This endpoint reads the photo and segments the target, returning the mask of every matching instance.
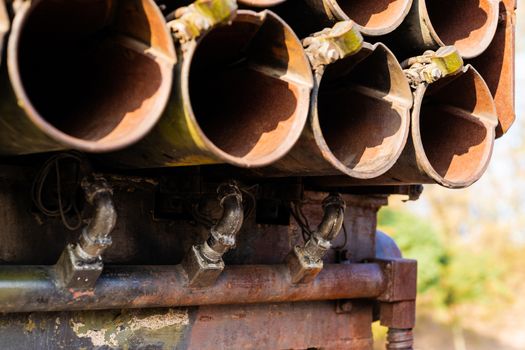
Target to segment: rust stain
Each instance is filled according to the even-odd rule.
[[[81,290],[76,290],[71,288],[70,287],[69,292],[72,293],[74,299],[77,299],[86,296],[90,297],[94,297],[95,295],[94,290],[89,290],[85,291]]]

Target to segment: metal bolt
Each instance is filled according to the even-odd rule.
[[[438,68],[434,68],[431,73],[433,79],[436,80],[440,79],[442,77],[442,73],[440,69]]]

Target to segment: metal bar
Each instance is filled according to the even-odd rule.
[[[310,301],[365,298],[376,298],[388,287],[380,265],[375,264],[353,264],[327,265],[312,283],[292,285],[288,268],[284,265],[227,266],[213,287],[197,289],[188,287],[187,277],[181,266],[111,266],[105,268],[94,289],[87,290],[61,289],[55,282],[55,273],[52,266],[5,266],[0,269],[0,312],[68,311],[73,310],[166,307],[204,305],[218,305]]]

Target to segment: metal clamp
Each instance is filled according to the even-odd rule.
[[[241,191],[235,183],[227,183],[219,186],[217,192],[220,205],[223,209],[222,217],[216,224],[211,227],[209,238],[203,243],[199,245],[194,245],[182,263],[182,265],[188,276],[189,285],[192,287],[205,287],[213,284],[225,267],[222,257],[227,251],[235,246],[236,240],[236,236],[242,227],[244,216]]]
[[[323,202],[324,215],[320,224],[303,246],[296,246],[290,253],[287,258],[287,264],[291,274],[292,283],[304,283],[312,281],[323,268],[323,263],[322,259],[326,253],[331,247],[331,243],[337,236],[341,230],[344,220],[344,214],[346,205],[340,194],[330,194]]]
[[[102,176],[95,176],[83,179],[81,185],[85,193],[86,201],[94,207],[94,215],[87,225],[83,228],[82,233],[77,244],[69,244],[63,252],[55,267],[58,278],[57,280],[60,285],[66,288],[79,289],[88,289],[93,288],[103,269],[103,264],[101,256],[104,250],[112,244],[110,235],[116,224],[117,216],[113,201],[113,190]]]
[[[332,28],[326,28],[319,32],[313,34],[303,40],[303,44],[306,54],[309,59],[312,66],[315,69],[325,66],[343,58],[356,54],[362,48],[363,38],[353,21],[344,21],[336,23]]]
[[[230,23],[234,18],[236,14],[237,6],[236,0],[198,0],[188,6],[177,9],[171,17],[176,18],[168,23],[169,28],[171,29],[176,40],[182,44],[194,40],[213,27],[222,23]]]
[[[422,84],[431,84],[441,79],[458,73],[462,71],[464,62],[457,49],[453,46],[440,47],[437,51],[426,51],[423,55],[410,58],[401,63],[406,76],[410,82],[410,85],[414,88]]]

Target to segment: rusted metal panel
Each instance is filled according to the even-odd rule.
[[[146,310],[111,312],[102,311],[73,313],[40,313],[9,315],[0,320],[0,344],[20,344],[20,348],[54,348],[72,346],[92,348],[92,340],[104,346],[127,344],[131,347],[148,346],[152,348],[204,348],[205,344],[214,345],[203,334],[211,324],[207,317],[220,320],[247,314],[231,324],[230,331],[236,336],[225,339],[224,330],[227,325],[223,324],[214,335],[217,342],[245,345],[256,339],[273,350],[279,342],[294,350],[315,347],[342,349],[350,348],[371,350],[372,346],[370,331],[371,307],[368,302],[354,301],[355,311],[340,317],[335,312],[335,302],[322,301],[310,303],[286,303],[281,304],[207,307],[200,325],[193,307],[188,308],[188,325],[179,311],[157,310],[150,312]],[[180,263],[190,246],[207,238],[208,231],[185,220],[155,219],[155,202],[153,198],[158,190],[158,175],[151,177],[132,177],[110,174],[108,181],[114,189],[114,200],[120,218],[112,234],[113,244],[105,253],[105,263]],[[68,233],[58,220],[46,218],[27,210],[30,206],[30,186],[34,171],[34,167],[2,166],[0,178],[0,197],[6,208],[0,221],[7,224],[0,232],[3,242],[0,251],[5,262],[33,264],[44,261],[50,264],[55,262],[67,241],[74,241],[79,233]],[[256,224],[255,215],[249,217],[239,235],[237,249],[225,254],[225,264],[280,264],[292,247],[302,241],[298,226],[292,219],[289,226]],[[351,296],[341,283],[352,283],[352,288],[359,285],[354,282],[365,276],[354,269],[349,275],[335,275],[336,285],[322,277],[333,269],[329,264],[319,276],[318,284],[295,287],[287,297],[282,288],[292,288],[288,280],[277,288],[263,278],[270,266],[253,267],[248,265],[235,267],[247,271],[248,282],[240,284],[241,290],[245,287],[246,295],[233,294],[230,288],[225,295],[228,303],[264,297],[265,286],[271,287],[272,301],[281,300],[281,295],[295,301],[313,297],[317,289],[336,288],[333,297],[346,298]],[[345,195],[344,200],[348,205],[345,217],[348,239],[340,235],[334,245],[345,243],[346,256],[356,262],[373,258],[377,209],[386,203],[386,196],[373,197]],[[175,285],[168,275],[155,274],[166,285],[150,295],[154,298],[129,299],[125,307],[159,306],[158,301],[173,304],[182,301],[181,296],[167,297],[165,293],[176,292]],[[326,194],[309,192],[305,196],[304,210],[314,223],[321,220],[322,212],[320,205]],[[116,297],[124,291],[137,291],[137,287],[129,288],[117,282],[114,291],[103,291],[104,295]],[[168,326],[161,329],[135,328],[160,318],[166,320]],[[116,271],[113,276],[130,282],[125,267],[109,267],[106,272]],[[74,303],[80,308],[88,307],[82,302],[91,298],[88,294],[77,293]],[[325,263],[337,261],[343,256],[331,250],[325,259]],[[213,287],[201,302],[207,303],[220,294]],[[151,275],[143,275],[144,288],[154,288]],[[272,339],[272,333],[289,328],[287,335]],[[226,288],[229,284],[221,284],[220,279],[229,277],[228,266],[224,276],[220,276],[218,288]],[[278,275],[287,276],[287,270],[282,264]],[[56,288],[51,279],[46,279],[45,285]],[[262,331],[259,322],[266,322],[267,332]],[[301,333],[309,330],[317,333],[306,337]],[[199,331],[199,337],[193,336],[192,327]],[[246,319],[251,320],[248,327],[241,327]],[[198,297],[195,293],[181,292],[187,296]],[[19,222],[12,222],[8,217],[19,217]],[[312,325],[311,319],[323,320]],[[93,302],[100,308],[105,303]],[[77,318],[80,313],[89,317]],[[336,269],[348,267],[340,264]],[[99,282],[105,284],[103,275]],[[291,328],[291,321],[298,322]],[[31,332],[23,330],[26,325]],[[367,283],[366,290],[373,286]]]
[[[185,340],[191,330],[191,324],[195,310],[191,309],[143,309],[135,310],[84,311],[68,313],[64,312],[19,314],[0,315],[0,348],[17,350],[38,349],[52,350],[57,349],[163,349],[187,349]]]
[[[380,320],[382,325],[386,327],[402,329],[411,329],[415,327],[416,323],[416,305],[415,300],[409,300],[405,301],[388,303],[380,303]]]
[[[310,302],[236,306],[211,306],[187,308],[60,312],[0,315],[0,348],[16,350],[37,349],[137,349],[233,349],[254,348],[263,350],[286,349],[306,349],[310,348],[372,350],[371,317],[371,304],[363,301],[355,305],[351,313],[338,315],[334,314],[334,304],[330,302]]]
[[[155,195],[159,189],[159,177],[129,177],[118,175],[106,175],[114,193],[114,200],[119,219],[111,235],[113,243],[104,253],[104,261],[108,264],[156,264],[171,265],[180,263],[192,245],[204,241],[208,235],[208,230],[185,219],[155,218]],[[0,200],[3,206],[0,212],[1,230],[0,260],[5,264],[25,264],[48,265],[56,263],[66,244],[75,242],[80,232],[72,232],[64,228],[59,219],[45,217],[32,208],[30,191],[35,171],[32,167],[1,165],[0,170]],[[293,247],[302,242],[301,231],[296,222],[291,218],[288,225],[276,225],[260,224],[256,222],[256,214],[246,218],[237,238],[237,247],[243,247],[227,252],[224,257],[225,264],[280,264]],[[342,248],[351,261],[357,262],[374,257],[374,246],[377,209],[387,204],[386,196],[344,195],[344,200],[348,203],[345,218],[347,234],[346,246]],[[322,213],[320,205],[326,193],[305,192],[303,210],[312,223],[320,222]],[[334,242],[334,246],[338,247],[345,243],[345,236],[342,232]],[[328,263],[337,261],[333,249],[324,260]]]
[[[188,345],[192,346],[197,349],[246,349],[255,348],[263,350],[286,349],[307,349],[311,348],[326,349],[358,349],[363,350],[372,348],[371,320],[371,304],[364,302],[357,303],[350,314],[335,314],[335,304],[330,302],[319,302],[315,303],[272,304],[264,305],[242,306],[199,307],[191,332],[191,336]]]

